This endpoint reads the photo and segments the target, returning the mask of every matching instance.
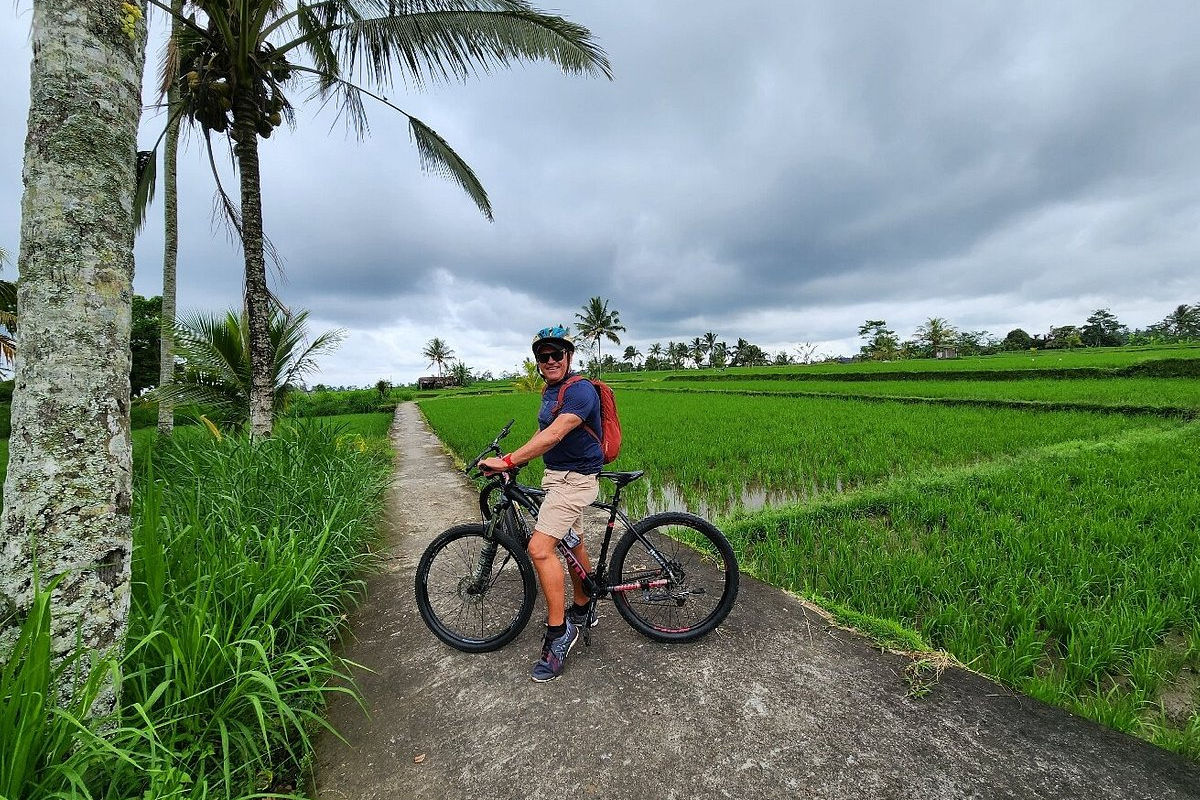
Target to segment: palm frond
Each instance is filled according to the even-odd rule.
[[[483,215],[490,221],[495,221],[486,191],[471,168],[457,154],[442,137],[418,119],[410,115],[410,130],[419,153],[422,168],[447,178],[458,184],[476,204]]]
[[[391,82],[393,68],[400,68],[406,80],[419,87],[428,81],[461,80],[524,60],[548,61],[567,73],[612,77],[609,61],[586,27],[562,18],[533,9],[528,3],[511,0],[480,0],[476,2],[401,2],[399,12],[390,0],[365,0],[362,7],[378,13],[347,22],[335,33],[348,78],[353,79],[354,70],[365,70],[371,79],[385,85]]]
[[[149,151],[141,151],[137,152],[136,177],[136,185],[133,201],[134,230],[139,232],[146,222],[149,206],[153,199],[155,189],[157,172],[157,147]]]

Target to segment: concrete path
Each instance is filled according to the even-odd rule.
[[[413,599],[413,574],[422,550],[437,532],[476,515],[475,497],[410,402],[398,408],[393,433],[398,454],[386,568],[370,581],[367,599],[355,615],[345,656],[367,668],[356,673],[369,715],[344,697],[333,703],[328,716],[347,741],[324,736],[317,746],[315,788],[321,800],[400,800],[410,798],[781,798],[1073,798],[1127,800],[1200,800],[1200,765],[1010,691],[961,669],[947,669],[925,697],[912,698],[906,657],[882,653],[856,635],[832,628],[822,616],[784,592],[744,576],[738,603],[721,629],[691,645],[658,645],[638,636],[606,602],[590,648],[576,646],[561,680],[533,685],[528,673],[539,647],[541,608],[521,637],[500,652],[470,656],[442,645],[422,624]]]

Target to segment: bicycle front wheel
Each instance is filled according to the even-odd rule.
[[[702,518],[682,512],[667,512],[646,517],[624,534],[614,549],[610,582],[617,585],[612,597],[618,612],[635,630],[656,641],[683,642],[699,638],[715,629],[729,613],[735,601],[739,582],[739,572],[732,546],[717,528]]]
[[[486,535],[487,528],[479,523],[455,526],[439,535],[424,552],[417,568],[415,584],[417,606],[423,621],[440,640],[457,649],[473,653],[488,652],[502,647],[518,635],[528,622],[533,611],[537,589],[534,569],[526,551],[505,532],[497,529],[490,540]]]

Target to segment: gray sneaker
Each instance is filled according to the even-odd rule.
[[[567,606],[566,619],[578,627],[585,628],[588,614],[587,610],[576,613],[571,606]],[[596,627],[599,621],[598,614],[593,614],[590,627]]]
[[[534,665],[531,678],[535,682],[546,682],[558,678],[563,669],[565,660],[570,651],[579,639],[580,631],[577,625],[567,619],[565,633],[556,639],[544,642],[541,660]]]

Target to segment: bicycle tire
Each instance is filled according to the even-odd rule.
[[[707,520],[685,512],[665,512],[648,517],[636,523],[633,530],[627,530],[614,549],[609,582],[617,586],[634,584],[636,588],[612,592],[616,609],[631,627],[651,640],[674,643],[692,641],[710,633],[728,616],[736,598],[740,576],[733,548],[723,534]],[[652,587],[644,585],[669,576],[651,555],[637,534],[647,539],[670,563],[676,573],[682,572],[682,581],[672,580],[664,586]]]
[[[417,567],[415,588],[418,610],[427,627],[443,642],[463,652],[482,653],[499,649],[521,633],[532,615],[537,593],[536,576],[529,555],[505,531],[497,530],[490,542],[497,547],[488,564],[486,580],[480,573],[481,558],[489,542],[484,524],[473,523],[455,526],[439,535],[425,550]]]

